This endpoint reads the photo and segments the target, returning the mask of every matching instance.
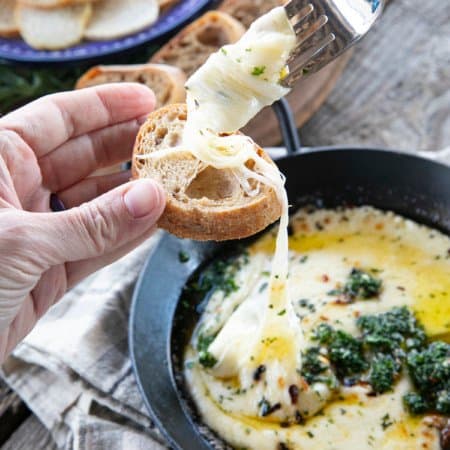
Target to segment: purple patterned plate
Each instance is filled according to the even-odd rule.
[[[185,23],[196,14],[204,7],[212,1],[210,0],[183,0],[165,14],[160,17],[153,25],[146,29],[133,35],[122,38],[109,41],[95,42],[86,42],[68,49],[55,51],[50,51],[36,50],[29,46],[21,39],[10,39],[0,38],[0,58],[11,61],[43,63],[46,62],[64,62],[86,60],[108,55],[127,50],[159,38]]]

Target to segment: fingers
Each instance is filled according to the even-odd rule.
[[[129,181],[131,176],[130,170],[117,173],[101,176],[87,178],[67,189],[58,193],[58,196],[67,208],[72,208],[80,205],[83,203],[88,202],[121,185]]]
[[[51,192],[58,192],[69,187],[88,176],[98,169],[126,161],[131,159],[135,139],[143,120],[135,119],[98,130],[70,140],[50,153],[39,159],[44,184]]]
[[[137,118],[152,111],[155,105],[155,96],[145,85],[123,83],[105,85],[77,91],[69,92],[47,96],[13,112],[0,119],[0,129],[9,129],[17,132],[34,151],[39,158],[50,152],[72,138],[119,123]]]
[[[165,194],[159,184],[152,180],[147,179],[128,183],[117,188],[88,203],[61,213],[34,214],[32,218],[33,234],[34,239],[39,242],[40,257],[45,267],[49,267],[60,264],[100,257],[116,250],[146,234],[156,223],[162,213],[165,206]]]
[[[102,268],[113,263],[127,254],[136,248],[152,236],[156,230],[155,226],[143,235],[134,240],[129,242],[110,253],[97,258],[93,258],[88,260],[74,262],[66,264],[67,284],[69,289],[88,276]]]

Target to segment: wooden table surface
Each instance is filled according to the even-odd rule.
[[[450,2],[439,0],[393,0],[376,30],[359,45],[341,80],[323,107],[302,130],[304,142],[310,145],[349,144],[377,145],[410,150],[434,150],[450,146],[450,35],[448,27],[450,20]],[[2,449],[15,450],[33,450],[54,449],[55,445],[49,433],[14,393],[0,380],[0,445]],[[365,72],[365,76],[361,76],[361,67]]]

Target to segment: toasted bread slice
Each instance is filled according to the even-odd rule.
[[[76,44],[82,40],[85,28],[91,16],[92,10],[90,3],[83,5],[69,6],[52,9],[45,9],[33,8],[22,5],[17,6],[15,17],[23,39],[31,46],[38,49],[45,49],[52,50],[63,49]]]
[[[92,3],[98,0],[19,0],[16,2],[30,7],[37,8],[48,9],[52,9],[61,7],[66,6],[70,6],[80,4]]]
[[[229,14],[239,21],[247,28],[259,17],[276,7],[284,5],[288,0],[224,0],[224,2],[220,5],[219,10]]]
[[[159,6],[161,11],[164,12],[169,9],[171,8],[178,3],[179,3],[180,0],[158,0]]]
[[[186,105],[178,104],[164,107],[152,113],[139,132],[134,149],[132,171],[134,179],[143,178],[152,178],[158,180],[164,187],[167,193],[167,205],[158,225],[179,237],[203,241],[208,240],[222,241],[247,237],[261,231],[280,217],[281,206],[274,190],[267,186],[261,186],[259,194],[254,197],[246,195],[231,170],[218,170],[201,162],[188,152],[177,152],[171,156],[155,159],[139,157],[156,151],[173,148],[180,143],[187,115]],[[255,152],[271,162],[270,158],[262,149],[255,145]]]
[[[233,43],[240,39],[245,31],[244,27],[237,21],[227,14],[215,11],[210,11],[192,23],[181,31],[171,40],[165,45],[151,58],[150,62],[168,64],[181,68],[189,78],[207,59],[211,54],[215,52],[224,45]]]
[[[158,108],[170,104],[184,102],[186,93],[184,87],[186,80],[186,76],[180,69],[170,66],[158,64],[146,64],[142,65],[101,66],[94,67],[84,74],[78,81],[76,85],[76,90],[101,84],[120,82],[135,82],[144,84],[153,90],[156,96]]]
[[[159,15],[159,4],[157,0],[101,0],[94,5],[93,15],[85,34],[86,38],[92,40],[108,40],[123,37],[139,31],[153,24],[157,19]]]
[[[19,35],[19,30],[16,24],[14,13],[16,3],[15,0],[0,0],[0,37],[13,37]]]

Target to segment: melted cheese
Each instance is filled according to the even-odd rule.
[[[247,194],[252,196],[259,194],[259,188],[252,188],[249,179],[270,186],[275,190],[287,213],[287,201],[284,191],[284,181],[277,168],[256,154],[256,144],[248,137],[234,133],[240,129],[261,110],[287,94],[290,90],[281,86],[280,79],[288,74],[287,61],[296,44],[296,36],[283,7],[279,7],[257,20],[237,43],[226,46],[211,56],[203,66],[186,83],[188,113],[181,145],[175,148],[154,152],[144,157],[151,158],[162,158],[178,152],[188,152],[204,163],[217,169],[231,169]],[[251,171],[246,164],[250,161],[254,163]]]
[[[278,396],[276,387],[279,383],[296,384],[300,381],[297,371],[301,366],[300,356],[304,341],[301,328],[297,326],[294,313],[287,289],[288,253],[287,227],[288,223],[288,202],[282,178],[277,168],[255,154],[254,143],[247,137],[240,135],[227,135],[241,128],[263,108],[287,94],[288,90],[280,85],[280,78],[287,73],[286,62],[296,43],[296,36],[283,8],[275,9],[255,22],[239,42],[225,47],[210,57],[206,64],[195,73],[187,83],[187,94],[188,116],[183,139],[198,159],[219,169],[233,169],[243,187],[249,194],[248,179],[255,179],[274,188],[283,207],[281,220],[272,267],[269,294],[264,294],[264,302],[255,313],[249,313],[249,308],[255,310],[251,304],[244,304],[223,328],[210,347],[210,352],[219,362],[211,371],[213,376],[221,378],[238,378],[241,388],[245,389],[251,385],[254,369],[264,361],[272,361],[270,371],[267,375],[268,389],[274,392],[272,401],[283,405],[278,415],[292,415],[294,411],[287,393]],[[315,410],[320,408],[319,394],[312,389],[305,401],[316,402]],[[256,164],[251,172],[245,165],[250,159]],[[252,315],[251,324],[247,319]]]
[[[287,94],[290,91],[279,84],[282,74],[287,72],[286,62],[296,43],[296,36],[283,8],[279,6],[255,22],[239,42],[224,47],[218,52],[212,55],[205,64],[186,83],[187,95],[188,117],[184,133],[184,140],[197,158],[217,168],[241,168],[245,163],[254,158],[254,145],[249,138],[242,136],[219,136],[224,133],[233,133],[240,129],[261,110]],[[266,167],[258,167],[259,171],[265,175]]]
[[[235,278],[239,290],[226,297],[219,291],[213,294],[194,334],[193,345],[187,349],[186,361],[196,361],[195,337],[198,332],[218,335],[210,350],[221,336],[223,349],[226,341],[235,349],[226,355],[240,355],[239,364],[227,362],[233,369],[230,377],[224,377],[197,364],[185,371],[189,388],[205,422],[234,446],[260,450],[277,448],[281,441],[290,448],[314,450],[369,449],[439,449],[438,430],[428,427],[421,418],[413,418],[403,409],[402,396],[412,388],[406,375],[396,384],[393,392],[374,397],[368,396],[368,391],[360,387],[343,388],[337,393],[330,393],[325,386],[318,385],[300,395],[296,406],[306,417],[320,408],[322,414],[307,419],[305,424],[284,428],[279,424],[292,414],[287,388],[297,375],[286,371],[299,367],[300,361],[291,355],[291,342],[275,341],[269,352],[254,343],[255,338],[265,326],[268,276],[276,243],[276,235],[271,231],[249,247],[249,263],[242,266]],[[290,320],[303,333],[299,346],[311,345],[311,333],[320,323],[325,322],[356,336],[356,316],[389,311],[392,307],[405,305],[414,310],[424,324],[429,335],[441,338],[450,336],[450,261],[448,254],[450,239],[438,232],[392,214],[366,207],[340,211],[321,210],[310,214],[301,210],[292,220],[294,235],[289,238],[289,281],[287,295],[294,313]],[[379,298],[344,305],[336,304],[329,291],[343,285],[352,267],[377,268],[384,287]],[[282,409],[266,417],[261,417],[258,404],[262,398],[282,403]],[[251,376],[252,363],[266,365],[263,381],[257,383]],[[284,337],[283,323],[277,323],[272,335]],[[387,413],[393,424],[383,429],[382,419]],[[245,359],[248,350],[253,349],[253,362]],[[278,317],[280,309],[268,308]],[[291,358],[292,365],[282,363],[285,358]]]

